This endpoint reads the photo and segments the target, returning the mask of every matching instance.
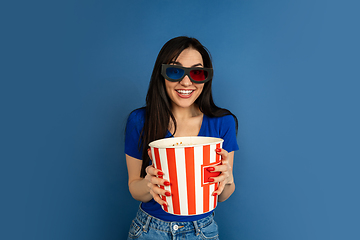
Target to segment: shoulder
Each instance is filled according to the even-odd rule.
[[[131,112],[128,117],[126,125],[126,131],[127,133],[131,132],[135,130],[139,133],[140,133],[142,128],[143,128],[145,120],[145,112],[146,112],[145,108],[140,108]]]
[[[134,110],[130,113],[129,118],[131,117],[132,118],[144,118],[145,116],[145,114],[146,110],[144,106],[143,108],[139,108]]]
[[[233,116],[231,115],[226,115],[219,117],[209,117],[205,115],[204,116],[207,121],[206,132],[209,136],[222,138],[224,140],[223,144],[223,148],[229,152],[230,152],[234,151],[239,149],[238,148],[236,137],[236,122]]]
[[[236,122],[233,115],[224,115],[224,116],[216,117],[210,117],[206,116],[209,127],[213,129],[218,132],[220,136],[223,136],[229,133],[230,132],[235,132],[236,135]]]
[[[139,143],[142,130],[144,125],[145,119],[145,108],[141,108],[135,110],[130,113],[127,121],[125,133],[125,153],[128,155],[137,159],[141,159],[142,157],[142,152],[143,151],[139,150]]]
[[[217,117],[210,117],[206,116],[206,117],[210,123],[215,124],[220,124],[231,125],[235,125],[235,120],[233,116],[231,115],[223,115],[225,116]]]
[[[219,117],[222,122],[235,123],[235,120],[233,116],[231,115],[224,115],[226,116]]]
[[[146,111],[145,108],[138,108],[140,109],[136,109],[131,112],[128,117],[128,123],[131,122],[144,122],[145,116]]]
[[[220,137],[226,135],[229,131],[233,132],[232,131],[236,132],[236,123],[234,117],[231,115],[226,115],[218,117],[210,117],[206,115],[204,115],[203,123],[203,127],[209,131],[213,134],[218,134]]]

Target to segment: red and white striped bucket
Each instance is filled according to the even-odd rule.
[[[217,189],[219,183],[210,182],[208,179],[219,175],[219,172],[210,172],[206,169],[220,163],[220,156],[215,151],[216,148],[221,148],[223,140],[219,138],[205,137],[177,137],[173,138],[168,138],[154,141],[149,144],[151,151],[153,162],[155,167],[164,173],[164,178],[168,180],[172,184],[169,186],[161,186],[162,189],[169,190],[173,194],[169,197],[162,196],[162,199],[169,204],[163,208],[166,212],[177,215],[196,215],[205,213],[214,209],[217,205],[217,196],[212,196],[213,191]]]

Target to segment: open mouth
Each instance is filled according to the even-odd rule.
[[[187,96],[188,95],[189,95],[195,91],[193,90],[176,90],[179,94]]]

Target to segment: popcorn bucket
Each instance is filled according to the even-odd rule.
[[[169,197],[161,196],[163,200],[167,202],[169,206],[162,206],[166,212],[176,215],[196,215],[205,213],[214,209],[217,205],[217,196],[212,196],[212,194],[218,187],[218,183],[210,182],[208,178],[218,176],[220,172],[210,172],[207,168],[220,164],[220,157],[214,150],[222,147],[223,140],[219,138],[205,137],[176,137],[174,138],[167,138],[154,141],[149,144],[151,151],[154,167],[164,172],[164,178],[168,180],[172,184],[169,186],[159,186],[163,189],[170,191],[172,195]]]

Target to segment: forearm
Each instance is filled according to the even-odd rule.
[[[235,190],[235,183],[233,182],[231,183],[229,183],[225,185],[223,192],[219,195],[218,200],[220,202],[222,202],[226,200],[232,195]]]
[[[225,201],[226,200],[232,195],[235,190],[235,187],[234,178],[232,174],[232,172],[228,178],[227,177],[226,183],[222,192],[219,196],[218,201],[221,202]]]
[[[129,183],[129,190],[131,194],[134,199],[139,201],[146,202],[150,201],[152,199],[152,195],[150,193],[150,188],[147,186],[148,182],[146,179],[142,178],[143,179],[138,179],[134,180]]]

